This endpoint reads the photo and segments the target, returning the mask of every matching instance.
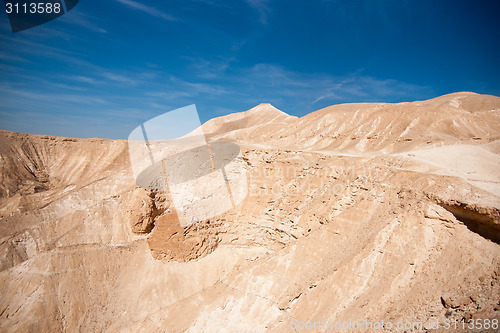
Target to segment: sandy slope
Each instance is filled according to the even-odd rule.
[[[328,107],[301,118],[291,117],[268,104],[206,122],[203,127],[209,141],[234,141],[240,146],[246,168],[249,191],[245,200],[222,215],[183,228],[178,224],[167,192],[139,189],[132,176],[126,141],[91,139],[83,140],[0,132],[0,330],[16,332],[34,331],[179,332],[290,332],[298,323],[328,321],[335,323],[360,319],[375,322],[421,322],[500,317],[500,209],[499,178],[500,98],[470,93],[457,93],[422,102],[390,104],[347,104]],[[373,331],[360,325],[359,332]]]
[[[413,151],[402,154],[413,158],[438,168],[433,173],[463,178],[472,185],[490,192],[496,196],[500,196],[500,155],[492,152],[484,148],[485,145],[462,145],[458,144],[423,150]]]

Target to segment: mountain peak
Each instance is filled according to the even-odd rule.
[[[276,113],[288,115],[284,112],[280,110],[274,106],[270,103],[261,103],[247,111],[250,113],[259,112],[272,113]]]

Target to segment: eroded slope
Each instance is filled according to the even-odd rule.
[[[62,331],[227,332],[292,331],[291,322],[331,320],[337,322],[359,319],[396,322],[499,317],[500,275],[498,169],[499,101],[498,97],[461,93],[421,102],[393,104],[340,105],[321,110],[302,118],[293,118],[268,105],[210,121],[204,127],[210,141],[230,140],[239,144],[247,173],[249,190],[247,198],[232,211],[184,228],[179,225],[167,192],[138,188],[132,176],[126,142],[95,139],[81,140],[0,132],[1,177],[0,218],[0,327],[2,331]]]

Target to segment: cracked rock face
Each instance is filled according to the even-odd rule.
[[[313,322],[340,323],[352,320],[394,323],[499,319],[500,309],[500,210],[500,97],[458,92],[427,101],[393,104],[347,104],[326,108],[300,118],[292,117],[265,103],[250,110],[210,120],[202,126],[209,142],[230,142],[237,146],[247,175],[248,193],[245,199],[226,212],[187,226],[180,223],[168,190],[139,188],[131,173],[127,142],[118,140],[57,138],[0,131],[0,331],[5,332],[141,331],[146,332],[287,332]],[[443,328],[421,327],[407,331],[443,332]],[[361,325],[356,331],[373,331]]]

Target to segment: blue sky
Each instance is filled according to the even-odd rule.
[[[35,28],[12,34],[6,13],[0,15],[0,129],[32,133],[79,137],[125,138],[140,123],[171,110],[195,103],[203,123],[211,118],[248,109],[262,102],[269,102],[287,113],[300,116],[333,104],[352,102],[394,102],[426,99],[457,91],[472,91],[500,96],[500,1],[311,0],[307,1],[245,0],[222,1],[210,0],[157,1],[115,0],[80,0],[79,4],[64,16]]]

